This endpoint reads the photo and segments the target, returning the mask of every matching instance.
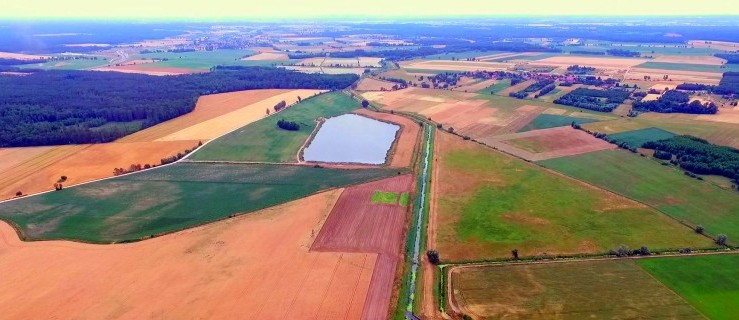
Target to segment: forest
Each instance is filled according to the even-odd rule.
[[[662,95],[658,100],[646,101],[640,101],[633,104],[635,110],[640,111],[647,111],[663,113],[679,113],[702,114],[716,114],[719,108],[713,103],[704,104],[697,100],[690,102],[690,94],[675,90],[669,90]]]
[[[134,132],[192,111],[199,96],[203,95],[253,89],[289,89],[293,88],[338,90],[347,87],[357,80],[357,76],[352,74],[334,75],[306,74],[278,68],[256,67],[216,67],[209,73],[162,77],[125,73],[86,71],[36,71],[24,77],[0,75],[0,147],[11,147],[109,142]]]
[[[739,53],[716,53],[718,54],[714,54],[714,56],[727,60],[728,65],[729,64],[739,64]]]
[[[625,101],[629,97],[630,93],[626,90],[616,89],[599,90],[583,88],[577,88],[571,92],[555,100],[554,103],[582,108],[602,112],[610,112]]]
[[[739,180],[739,150],[730,147],[713,145],[702,139],[690,136],[676,136],[669,139],[648,142],[643,145],[644,148],[660,151],[662,158],[669,158],[665,156],[668,153],[675,156],[677,163],[684,169],[699,174],[719,175],[735,180]]]
[[[739,72],[725,72],[718,86],[701,84],[693,83],[686,83],[678,85],[676,88],[680,90],[693,91],[709,91],[716,94],[739,94]]]

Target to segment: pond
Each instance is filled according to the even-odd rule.
[[[386,163],[386,158],[400,127],[396,125],[353,114],[346,114],[327,119],[322,125],[307,148],[303,151],[303,160],[313,162],[342,163],[381,164]]]

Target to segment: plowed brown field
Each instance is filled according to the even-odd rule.
[[[615,149],[617,146],[596,138],[586,132],[566,126],[547,129],[529,131],[525,132],[503,135],[481,139],[482,142],[503,151],[531,161],[537,161],[574,155],[609,149]]]

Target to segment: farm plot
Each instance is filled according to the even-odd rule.
[[[724,110],[720,110],[718,115],[704,115],[668,114],[649,113],[641,114],[636,118],[629,118],[584,124],[583,127],[589,130],[609,134],[617,133],[653,127],[662,129],[680,135],[690,135],[705,139],[714,144],[730,146],[735,148],[739,148],[739,126],[734,123],[723,121],[719,121],[724,115]]]
[[[248,65],[251,61],[241,61],[243,57],[251,55],[253,52],[249,50],[218,50],[214,51],[173,52],[161,52],[141,54],[137,58],[146,59],[162,60],[148,66],[155,67],[193,69],[207,71],[212,67],[218,65]]]
[[[722,77],[722,72],[713,72],[691,71],[680,70],[658,69],[634,67],[627,72],[624,76],[624,80],[637,80],[635,81],[643,80],[645,76],[649,77],[652,79],[663,79],[663,76],[667,75],[671,81],[678,82],[707,84],[712,85],[717,85],[720,81]]]
[[[631,260],[614,260],[612,261],[594,261],[460,268],[454,269],[451,274],[452,296],[464,313],[476,319],[585,319],[589,318],[606,319],[625,319],[629,318],[650,319],[704,319],[704,317],[682,298],[651,277]]]
[[[531,64],[552,66],[559,67],[565,67],[573,65],[577,65],[593,67],[600,69],[625,69],[639,65],[648,61],[647,59],[633,58],[600,57],[567,56],[556,56],[554,57],[548,57],[543,59],[532,61]]]
[[[93,242],[117,242],[127,240],[135,240],[179,230],[220,219],[236,214],[258,210],[306,196],[322,190],[368,181],[397,174],[398,170],[382,169],[351,170],[315,168],[304,166],[224,164],[179,163],[174,165],[70,188],[33,197],[25,198],[0,204],[0,218],[14,223],[25,239],[37,240],[46,239],[69,239]]]
[[[357,85],[356,90],[361,91],[386,91],[393,90],[394,87],[399,85],[398,83],[387,81],[371,78],[363,78]]]
[[[651,141],[657,141],[674,137],[676,134],[657,128],[646,128],[641,130],[628,131],[610,135],[608,136],[615,144],[625,143],[630,146],[636,148],[641,148],[644,143]]]
[[[363,75],[365,68],[350,68],[328,67],[314,67],[292,66],[284,66],[285,69],[306,73],[336,74],[350,74]]]
[[[287,60],[289,59],[288,55],[284,53],[272,52],[262,52],[257,54],[243,58],[240,60],[249,61],[261,61],[268,60],[266,61],[277,60]]]
[[[546,111],[540,114],[517,132],[522,132],[534,130],[545,129],[565,126],[569,126],[573,123],[580,124],[595,122],[598,120],[593,119],[576,117],[545,113]]]
[[[654,207],[670,216],[692,226],[701,224],[709,235],[727,234],[730,239],[739,239],[739,195],[734,191],[721,189],[707,182],[697,180],[686,176],[679,170],[661,165],[655,161],[620,150],[607,150],[592,153],[543,161],[539,164],[575,178],[642,202]]]
[[[0,152],[0,159],[7,157],[14,157],[17,153],[34,155],[14,165],[1,169],[2,175],[0,179],[0,199],[6,199],[10,198],[20,191],[24,194],[31,194],[54,189],[53,185],[63,176],[68,178],[62,182],[64,186],[68,186],[112,176],[115,168],[121,168],[128,169],[132,164],[149,165],[159,165],[162,158],[166,158],[196,147],[200,141],[186,141],[150,142],[112,143],[85,145],[44,147],[36,147],[4,149],[10,152]]]
[[[569,254],[605,252],[622,244],[632,247],[646,246],[650,248],[697,247],[710,246],[710,241],[662,214],[639,203],[547,171],[518,159],[448,134],[439,133],[435,153],[439,160],[435,160],[431,213],[435,218],[436,247],[443,261],[464,261],[508,257],[512,249],[517,248],[523,257],[545,254]]]
[[[406,69],[415,70],[453,71],[504,71],[513,66],[513,64],[509,63],[486,62],[470,61],[460,61],[438,60],[415,60],[413,61],[401,63],[401,66]]]
[[[574,129],[568,126],[545,129],[490,137],[480,139],[481,142],[506,152],[531,161],[537,161],[580,154],[609,149],[617,148],[618,147],[600,139],[598,139],[583,131]]]
[[[318,118],[326,118],[343,114],[362,107],[357,102],[341,92],[332,92],[307,99],[275,115],[255,122],[234,131],[209,144],[193,155],[190,159],[198,161],[231,161],[272,162],[298,162],[298,152],[316,127]],[[278,128],[277,122],[284,119],[299,124],[299,130],[291,131]]]
[[[505,89],[510,86],[510,79],[504,79],[502,80],[498,80],[493,84],[485,88],[476,91],[476,93],[483,94],[495,94]]]
[[[361,319],[381,319],[387,317],[393,291],[393,285],[397,266],[401,257],[400,253],[406,216],[407,208],[396,204],[384,204],[373,201],[376,192],[392,193],[409,192],[414,180],[412,175],[404,175],[352,187],[345,189],[311,247],[312,251],[370,252],[378,254],[363,314]]]
[[[735,275],[739,268],[739,255],[731,254],[714,255],[652,259],[642,259],[637,261],[638,265],[647,271],[658,280],[684,298],[707,317],[717,320],[734,318],[739,312],[739,306],[736,302],[739,298],[739,281]]]
[[[354,112],[371,118],[394,123],[401,127],[400,134],[389,153],[390,157],[389,166],[397,168],[410,166],[414,158],[420,135],[420,125],[414,121],[408,118],[396,115],[369,111],[366,109],[361,109]]]
[[[103,66],[90,69],[94,71],[109,72],[135,73],[140,74],[144,74],[156,76],[183,75],[184,74],[200,73],[205,71],[197,69],[193,69],[174,67],[165,67],[148,64],[129,64],[131,65],[109,66]]]
[[[657,62],[649,61],[649,62],[635,66],[639,68],[652,69],[674,70],[681,71],[710,72],[708,73],[721,73],[729,71],[735,71],[739,70],[739,67],[734,67],[730,64],[724,65],[699,64],[687,63]]]
[[[175,318],[268,319],[297,319],[302,318],[331,319],[359,319],[363,312],[377,257],[374,253],[310,252],[309,247],[323,222],[341,193],[340,189],[322,193],[257,212],[137,243],[102,246],[61,241],[21,242],[12,227],[0,222],[0,273],[0,286],[13,289],[0,291],[0,305],[4,317],[21,319],[72,318],[102,319],[107,317],[141,319],[159,315]],[[33,295],[19,295],[18,292],[33,292]]]

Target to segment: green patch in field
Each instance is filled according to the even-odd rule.
[[[652,141],[657,141],[674,137],[676,135],[666,130],[652,127],[648,128],[608,135],[612,142],[618,144],[623,143],[636,148],[640,148],[644,143]]]
[[[137,240],[153,235],[171,232],[203,224],[237,214],[255,211],[304,197],[322,190],[356,184],[397,175],[397,169],[380,169],[348,170],[281,165],[189,163],[185,162],[152,170],[92,183],[0,204],[0,219],[6,220],[18,226],[25,238],[36,240],[64,239],[94,242],[107,242]]]
[[[496,266],[463,269],[452,273],[452,293],[463,308],[484,319],[635,319],[704,319],[701,315],[678,295],[671,291],[630,260],[614,260],[539,264]]]
[[[642,68],[657,69],[670,70],[685,71],[704,72],[721,73],[731,71],[739,71],[739,66],[727,64],[722,66],[699,64],[678,63],[658,62],[651,62],[651,61],[635,66]]]
[[[316,120],[320,117],[328,118],[350,112],[361,107],[358,102],[340,92],[331,92],[307,99],[298,104],[278,113],[243,127],[208,144],[192,156],[191,160],[212,161],[245,161],[268,162],[296,162],[299,149],[314,130],[316,126]],[[300,124],[298,132],[277,129],[277,122],[282,119]]]
[[[55,70],[81,70],[105,66],[110,63],[108,60],[100,56],[97,60],[87,59],[76,59],[56,61],[57,60],[42,63],[34,64],[25,64],[15,66],[24,69],[32,69]]]
[[[448,190],[439,196],[439,218],[438,243],[439,249],[449,261],[489,259],[510,256],[510,250],[517,247],[523,257],[551,253],[571,254],[605,252],[622,244],[633,247],[668,248],[684,246],[710,246],[709,240],[697,235],[691,230],[654,210],[641,206],[630,201],[553,174],[515,158],[482,148],[478,151],[453,151],[446,154],[440,160],[440,178],[434,180]]]
[[[394,192],[375,191],[372,195],[371,199],[372,203],[381,204],[389,204],[394,205],[398,203],[398,197],[399,197],[398,193]]]
[[[493,85],[483,89],[477,91],[477,93],[484,94],[495,94],[509,87],[510,87],[510,79],[503,79]]]
[[[718,255],[641,259],[636,263],[653,276],[682,297],[710,319],[718,320],[725,319],[735,319],[739,312],[739,279],[736,275],[739,271],[739,255],[733,254],[722,254]]]
[[[401,193],[398,203],[401,206],[406,207],[409,205],[410,201],[410,194],[407,192],[403,192],[405,193]]]
[[[167,60],[146,65],[154,67],[167,67],[206,70],[217,65],[263,66],[284,65],[288,65],[294,62],[290,60],[262,61],[252,61],[240,60],[243,58],[252,55],[254,52],[250,50],[243,50],[228,49],[224,50],[184,52],[179,53],[175,52],[149,53],[136,56],[141,59],[154,59]]]
[[[615,192],[650,205],[678,220],[694,225],[701,224],[710,235],[727,234],[730,242],[739,238],[739,193],[722,189],[710,183],[685,176],[681,170],[661,165],[656,161],[638,156],[623,150],[605,150],[575,156],[546,160],[538,163],[542,165],[578,179]]]
[[[431,55],[423,57],[423,59],[432,60],[451,60],[452,58],[461,59],[475,58],[478,57],[503,53],[503,51],[467,51],[463,52],[454,52],[446,53]]]
[[[573,122],[577,124],[581,124],[595,122],[598,120],[592,119],[575,117],[559,115],[547,114],[540,114],[533,120],[517,132],[523,132],[527,131],[543,129],[566,126],[571,125]]]

